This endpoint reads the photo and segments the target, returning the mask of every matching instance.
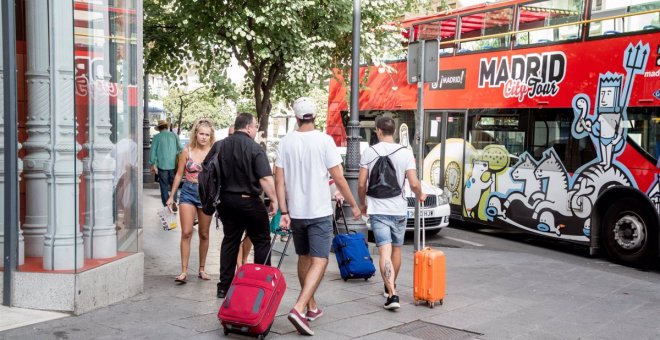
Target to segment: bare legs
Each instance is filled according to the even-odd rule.
[[[205,280],[209,280],[210,278],[205,271],[205,263],[208,251],[209,245],[209,233],[210,225],[212,220],[212,216],[209,216],[203,213],[201,209],[197,209],[198,223],[198,235],[200,240],[199,249],[199,278]]]
[[[390,244],[386,244],[379,247],[379,264],[381,275],[389,293],[389,296],[397,295],[395,284],[401,265],[401,247],[399,246],[394,247]]]
[[[308,255],[299,255],[298,264],[298,276],[302,289],[294,308],[302,315],[306,307],[309,310],[314,310],[318,307],[314,297],[314,294],[320,283],[324,275],[328,262],[327,258],[312,257]]]
[[[237,260],[237,269],[244,264],[247,263],[250,251],[252,247],[252,243],[249,237],[246,236],[242,242],[240,247],[239,248],[239,254]]]
[[[198,233],[200,239],[199,252],[200,276],[203,271],[209,246],[209,230],[212,217],[204,214],[198,209],[192,205],[183,203],[179,205],[179,210],[181,226],[182,231],[181,236],[180,248],[181,254],[181,274],[177,277],[177,281],[184,282],[187,278],[187,272],[190,253],[190,247],[193,230],[193,224],[195,216],[197,213],[199,222]]]

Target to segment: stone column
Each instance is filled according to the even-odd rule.
[[[23,229],[25,240],[26,256],[39,257],[43,256],[43,243],[48,221],[48,189],[47,178],[44,166],[50,160],[50,84],[48,36],[48,7],[40,0],[26,0],[27,38],[27,67],[26,74],[28,99],[27,104],[27,128],[28,138],[24,145],[26,152],[24,159],[24,168],[23,179],[26,183],[26,214]]]
[[[82,168],[81,162],[75,157],[80,148],[75,139],[74,86],[74,63],[72,59],[74,55],[73,30],[73,14],[72,1],[50,0],[48,4],[50,31],[49,47],[51,71],[50,77],[51,89],[51,138],[52,152],[50,162],[46,164],[48,189],[48,223],[44,241],[43,267],[47,270],[68,270],[80,268],[84,263],[83,242],[77,221],[79,210],[77,189]]]
[[[4,193],[5,188],[4,173],[4,141],[0,146],[0,193]],[[19,253],[17,262],[19,266],[24,264],[24,239],[19,224],[19,238],[18,249]],[[0,107],[4,108],[4,66],[1,60],[0,63]],[[4,219],[0,219],[0,254],[4,254]],[[0,114],[0,140],[4,140],[4,114]],[[0,194],[0,211],[1,215],[9,212],[4,211],[4,194]],[[18,163],[18,169],[19,175],[22,170],[22,163],[19,158]],[[3,51],[2,43],[0,46],[0,58],[1,58]],[[4,261],[0,261],[0,268],[4,267]],[[0,15],[0,32],[1,34],[2,20]],[[17,149],[20,150],[20,144]]]
[[[88,152],[83,162],[83,169],[86,182],[86,207],[83,230],[84,249],[86,258],[109,258],[117,255],[117,238],[115,225],[113,221],[113,201],[111,197],[113,190],[113,182],[115,166],[115,161],[111,154],[113,145],[110,139],[111,131],[109,104],[109,83],[110,79],[109,66],[109,47],[107,41],[101,48],[95,47],[94,55],[102,54],[102,60],[95,60],[93,68],[91,59],[88,68],[88,121],[79,123],[87,123],[88,129],[88,143],[84,145]],[[109,35],[109,21],[107,17],[99,21],[105,27],[93,27],[97,29],[103,29],[104,34]],[[107,6],[106,0],[102,6]]]

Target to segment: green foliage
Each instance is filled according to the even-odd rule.
[[[171,113],[172,121],[176,126],[181,119],[181,129],[190,130],[195,121],[200,118],[210,118],[214,123],[216,129],[225,128],[233,124],[235,113],[231,104],[225,98],[216,96],[213,91],[201,87],[200,89],[185,93],[178,89],[171,89],[163,100],[163,104],[167,112]]]
[[[145,58],[147,71],[163,74],[170,79],[183,81],[182,75],[189,69],[196,69],[202,83],[210,84],[213,91],[220,94],[228,90],[225,71],[233,56],[246,71],[246,92],[254,98],[251,111],[258,115],[262,131],[266,131],[273,100],[291,102],[295,97],[308,94],[310,90],[332,76],[332,68],[347,70],[351,64],[352,0],[271,0],[267,1],[237,0],[145,0]],[[361,60],[378,66],[385,51],[400,48],[403,41],[400,28],[395,23],[417,0],[362,0]],[[239,102],[239,111],[245,104]]]
[[[326,86],[313,88],[309,93],[308,96],[314,99],[317,104],[317,115],[315,121],[315,125],[317,129],[324,131],[326,127],[327,123],[328,96],[328,86]]]

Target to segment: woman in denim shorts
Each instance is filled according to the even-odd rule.
[[[209,276],[205,271],[205,263],[209,245],[209,230],[212,217],[203,213],[198,190],[198,175],[202,168],[201,164],[211,149],[215,141],[213,125],[210,120],[201,118],[195,123],[191,132],[190,143],[181,153],[178,157],[178,165],[170,196],[167,202],[167,206],[172,207],[175,190],[183,178],[186,178],[180,191],[179,205],[181,228],[181,250],[182,270],[180,275],[175,277],[175,281],[182,284],[187,282],[187,272],[190,253],[190,247],[195,217],[197,215],[199,224],[198,233],[200,241],[199,248],[199,266],[198,277],[203,280],[210,280]]]

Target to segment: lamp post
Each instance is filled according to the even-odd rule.
[[[143,100],[144,104],[143,111],[143,147],[143,171],[142,175],[143,179],[143,185],[147,183],[152,184],[154,181],[154,175],[150,171],[151,167],[149,163],[150,147],[151,142],[150,137],[150,128],[149,105],[149,76],[148,72],[144,72],[144,78],[143,85],[144,83]]]
[[[358,178],[360,154],[359,115],[359,107],[358,103],[359,93],[359,62],[360,40],[360,24],[361,20],[360,5],[360,0],[353,0],[353,21],[352,44],[352,59],[351,82],[350,117],[347,128],[347,139],[346,178],[354,198],[359,202],[358,189]],[[363,233],[367,238],[367,230],[366,225],[363,220],[356,221],[346,217],[346,222],[351,230]],[[343,207],[345,213],[344,216],[352,216],[349,206],[345,204]]]

